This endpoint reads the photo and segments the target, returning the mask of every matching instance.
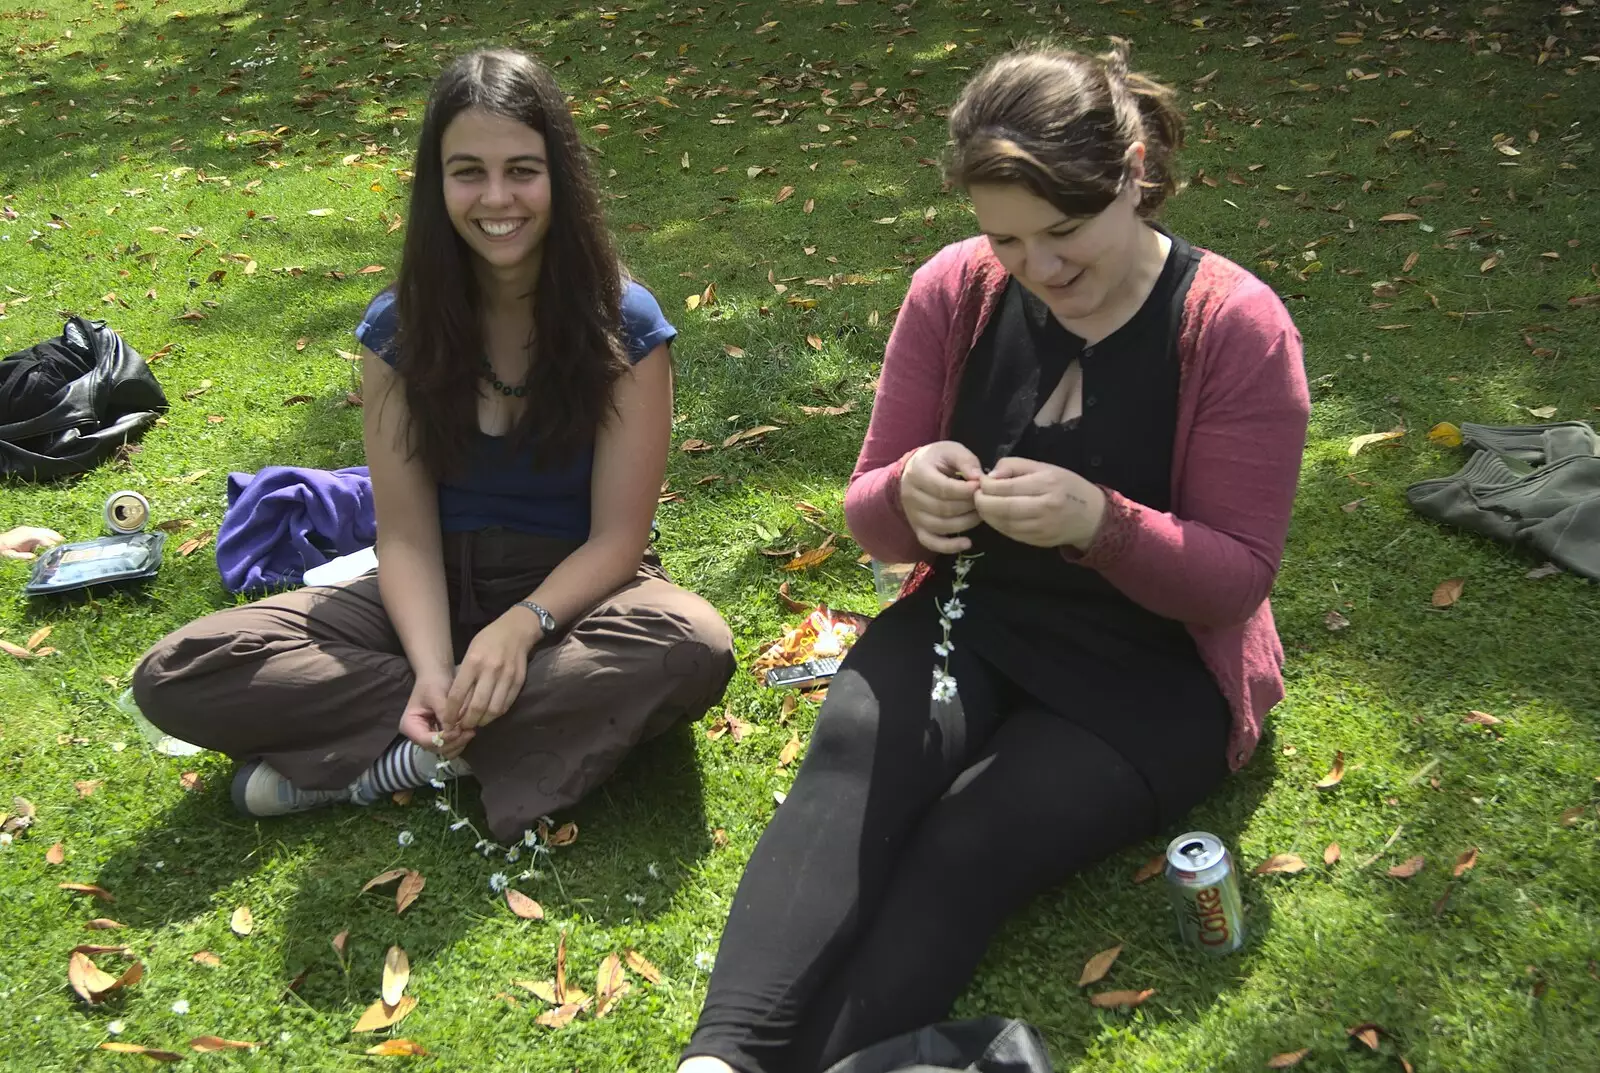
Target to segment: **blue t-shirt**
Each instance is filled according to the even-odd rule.
[[[591,513],[592,442],[566,464],[556,467],[541,466],[530,445],[514,450],[509,436],[491,436],[478,430],[473,437],[466,466],[456,479],[438,482],[438,500],[442,532],[456,532],[498,527],[545,536],[583,540],[589,536]],[[677,334],[652,294],[639,283],[627,281],[621,301],[622,335],[630,361],[637,363],[659,344],[672,340]],[[371,301],[355,333],[359,341],[393,365],[393,356],[384,352],[399,328],[395,293],[386,290]]]

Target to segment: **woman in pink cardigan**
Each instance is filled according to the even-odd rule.
[[[1168,90],[1126,69],[1126,58],[1031,50],[996,59],[967,86],[950,116],[950,180],[969,193],[982,235],[943,249],[916,273],[890,339],[869,430],[845,502],[854,538],[879,560],[921,562],[914,586],[865,633],[835,678],[795,785],[757,847],[738,890],[683,1073],[812,1073],[869,1044],[941,1019],[967,984],[997,926],[1032,897],[1104,856],[1170,827],[1251,756],[1265,714],[1282,696],[1281,651],[1267,597],[1281,559],[1310,410],[1298,332],[1272,289],[1245,270],[1166,231],[1151,220],[1175,183],[1183,121]]]

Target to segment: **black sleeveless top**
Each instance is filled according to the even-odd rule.
[[[949,435],[973,451],[987,470],[1006,455],[1024,457],[1066,468],[1155,510],[1170,510],[1171,462],[1177,421],[1180,374],[1177,340],[1184,301],[1201,255],[1182,239],[1171,235],[1172,248],[1150,296],[1128,322],[1092,347],[1063,327],[1044,303],[1012,279],[967,361]],[[1134,603],[1096,571],[1067,561],[1056,549],[1021,544],[982,524],[967,534],[982,557],[970,571],[961,638],[990,663],[1047,705],[1061,689],[1062,663],[1088,658],[1099,671],[1201,673],[1209,678],[1186,627]],[[1082,415],[1067,423],[1037,426],[1033,417],[1074,361],[1082,368]],[[947,592],[950,560],[946,557],[929,583]]]

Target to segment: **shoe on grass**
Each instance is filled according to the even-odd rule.
[[[304,811],[350,799],[350,790],[307,791],[297,788],[283,775],[261,759],[246,764],[237,771],[232,782],[232,800],[237,810],[246,815],[257,817],[277,816]]]

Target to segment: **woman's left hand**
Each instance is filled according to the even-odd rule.
[[[544,635],[537,617],[523,610],[514,608],[485,627],[473,638],[456,672],[446,703],[445,723],[453,727],[471,731],[486,725],[504,714],[519,694],[524,683],[530,654]]]
[[[1107,505],[1103,489],[1071,470],[1025,458],[1005,457],[982,477],[975,499],[977,513],[994,530],[1017,541],[1037,547],[1051,548],[1069,545],[1086,551],[1098,532]]]

